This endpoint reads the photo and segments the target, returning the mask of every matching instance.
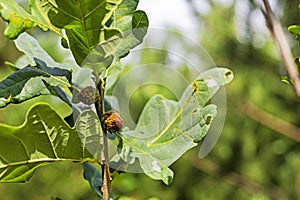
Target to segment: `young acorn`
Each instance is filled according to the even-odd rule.
[[[108,131],[111,133],[119,132],[122,128],[122,125],[123,121],[118,112],[114,110],[110,110],[110,111],[104,113],[102,117],[102,121]]]

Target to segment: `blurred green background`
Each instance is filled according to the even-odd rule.
[[[265,29],[257,29],[256,22],[264,20],[260,14],[260,10],[249,1],[232,1],[228,4],[223,4],[218,1],[205,1],[211,6],[209,12],[201,13],[194,4],[197,0],[187,0],[186,2],[194,16],[195,24],[199,38],[195,38],[208,52],[217,65],[227,66],[234,71],[235,77],[234,81],[226,87],[227,103],[227,115],[222,134],[213,150],[203,160],[198,157],[199,147],[194,148],[171,166],[175,173],[174,182],[168,187],[161,182],[154,181],[142,174],[121,174],[113,181],[112,185],[115,197],[125,200],[136,199],[169,200],[230,199],[300,199],[300,145],[285,134],[294,132],[300,135],[300,102],[296,98],[291,87],[280,81],[280,76],[285,74],[284,68],[271,38]],[[42,167],[27,184],[0,184],[0,200],[26,199],[31,200],[49,199],[57,197],[68,200],[98,199],[83,178],[82,169],[79,164],[62,163]],[[27,109],[34,103],[40,101],[47,102],[56,107],[61,115],[65,115],[71,110],[66,110],[66,106],[53,97],[39,97],[19,105],[11,105],[4,109],[0,109],[0,122],[16,125],[23,123]],[[156,92],[163,94],[171,98],[175,98],[174,94],[159,85],[153,85],[150,92],[148,86],[136,91],[132,97],[130,106],[132,118],[136,120],[145,102]],[[300,22],[300,15],[297,10],[299,1],[272,1],[284,28]],[[21,54],[15,48],[12,41],[8,41],[0,34],[0,80],[4,79],[12,71],[4,65],[4,61],[14,62]],[[64,55],[58,48],[55,42],[49,44],[50,38],[57,39],[55,35],[35,30],[30,33],[35,35],[45,49],[58,61],[63,60]],[[158,63],[166,64],[171,61],[168,53],[150,53],[140,53],[139,62],[154,60]],[[174,42],[180,43],[182,38],[177,35],[171,35],[161,45],[164,49],[173,48],[168,46]],[[193,76],[187,66],[183,64],[176,67],[181,74],[189,80]],[[300,55],[299,47],[293,36],[287,33],[295,56]],[[4,31],[5,23],[0,20],[0,33]],[[194,50],[182,44],[182,46],[186,52]],[[132,69],[129,61],[123,71]],[[181,90],[181,83],[174,80],[174,84]],[[200,0],[197,4],[202,5]]]

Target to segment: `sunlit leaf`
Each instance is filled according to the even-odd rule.
[[[293,85],[293,83],[290,77],[288,76],[290,75],[282,75],[281,77],[281,81],[284,83],[291,85]],[[300,58],[298,57],[296,57],[295,60],[294,60],[297,66],[298,70],[299,73],[300,71]],[[300,35],[296,36],[299,37],[299,36]]]
[[[293,84],[290,78],[288,77],[290,76],[281,76],[281,81],[287,84],[293,85],[291,84]]]
[[[33,27],[38,26],[45,31],[50,30],[55,33],[63,37],[59,29],[53,26],[50,22],[46,14],[50,10],[52,6],[46,3],[46,0],[30,0],[29,7],[30,12],[28,12],[19,5],[16,1],[8,0],[0,0],[0,14],[3,19],[8,22],[8,26],[6,29],[4,34],[11,39],[17,38],[19,34]]]
[[[72,84],[77,86],[80,87],[84,87],[88,85],[93,83],[92,80],[92,71],[88,69],[85,69],[81,68],[77,65],[75,61],[69,61],[60,63],[55,61],[40,45],[36,39],[30,35],[26,33],[22,33],[16,40],[14,40],[15,44],[19,51],[23,52],[25,55],[24,61],[18,62],[17,62],[15,67],[19,69],[21,69],[25,66],[30,65],[34,66],[36,64],[34,60],[36,58],[43,61],[47,66],[52,67],[59,68],[71,71],[73,79],[72,80]]]
[[[145,35],[146,35],[149,23],[147,16],[145,12],[140,10],[136,10],[138,4],[138,0],[128,0],[122,2],[118,7],[116,11],[114,23],[110,26],[118,28],[124,34],[120,38],[120,43],[118,47],[114,52],[114,56],[119,57],[126,55],[129,51],[142,42]]]
[[[129,15],[125,16],[118,21],[119,20],[116,21],[115,26],[121,30],[123,34],[124,35],[119,35],[114,38],[113,40],[109,40],[104,42],[100,44],[104,50],[106,55],[112,55],[115,57],[119,58],[123,57],[129,53],[129,51],[141,43],[142,43],[143,39],[147,32],[148,26],[148,19],[146,13],[143,11],[134,11]]]
[[[50,163],[63,161],[80,162],[95,160],[94,156],[97,152],[101,152],[101,146],[100,141],[101,130],[99,121],[95,113],[91,111],[84,111],[78,118],[76,124],[76,128],[70,128],[56,112],[52,108],[45,104],[38,104],[31,109],[27,115],[25,123],[21,126],[11,126],[0,124],[0,182],[25,182],[29,180],[36,168],[46,165]]]
[[[86,57],[95,47],[100,41],[100,37],[101,29],[105,29],[105,24],[109,19],[114,11],[121,2],[121,0],[96,0],[92,1],[86,0],[72,0],[68,1],[62,0],[56,0],[57,5],[56,9],[52,9],[47,13],[52,23],[57,27],[65,30],[69,41],[69,45],[75,59],[80,66]]]
[[[23,33],[19,35],[19,36],[14,42],[18,50],[22,52],[26,55],[27,61],[26,65],[17,65],[16,67],[20,69],[29,64],[31,65],[35,65],[34,57],[35,58],[42,60],[49,66],[54,67],[66,68],[69,69],[69,66],[66,64],[61,64],[57,62],[55,62],[53,58],[42,48],[36,39],[27,33]]]
[[[107,72],[105,73],[108,77],[111,76],[116,76],[121,70],[119,59],[127,55],[130,51],[132,49],[141,43],[147,32],[148,26],[149,24],[147,16],[144,11],[136,10],[137,4],[138,6],[138,1],[134,0],[129,0],[127,1],[123,1],[118,7],[115,12],[114,17],[109,29],[104,29],[107,36],[109,32],[111,35],[104,37],[109,39],[104,40],[100,40],[100,42],[90,53],[86,58],[83,64],[84,67],[95,68],[97,65],[97,75],[107,68]],[[115,79],[114,77],[110,77],[107,84],[111,84]],[[111,59],[112,59],[115,58],[113,63]],[[119,29],[119,32],[115,31]]]
[[[195,146],[206,134],[217,112],[216,106],[211,104],[206,105],[210,98],[216,93],[220,86],[230,82],[233,78],[233,74],[230,70],[222,68],[213,69],[203,73],[187,88],[179,102],[166,99],[161,96],[153,96],[146,105],[140,117],[135,130],[125,130],[117,136],[121,138],[119,145],[121,149],[119,155],[124,161],[133,164],[137,157],[143,172],[153,179],[162,181],[167,184],[171,183],[173,177],[173,173],[168,167],[179,158],[188,150]]]
[[[299,44],[300,40],[300,25],[292,25],[288,27],[289,32],[295,35],[295,36],[298,41]]]
[[[300,26],[298,25],[292,25],[288,27],[288,29],[291,33],[295,34],[300,35]]]

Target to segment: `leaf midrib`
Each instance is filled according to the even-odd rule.
[[[161,138],[176,121],[181,115],[183,111],[181,108],[179,108],[179,110],[175,117],[174,118],[169,125],[154,138],[154,140],[153,140],[147,145],[148,147],[152,146],[155,142]],[[184,103],[179,107],[183,107],[187,104],[188,100],[189,99],[194,95],[191,95],[191,96],[190,95],[186,101],[184,101]],[[180,103],[178,102],[177,102],[178,104]]]
[[[163,136],[168,130],[177,120],[181,115],[182,113],[182,109],[179,109],[178,113],[176,115],[171,122],[172,123],[170,123],[165,127],[163,131],[161,131],[148,145],[147,143],[147,147],[150,147],[151,146]]]
[[[83,162],[85,160],[89,160],[87,159],[75,159],[59,158],[39,158],[37,159],[32,159],[24,161],[14,162],[6,164],[0,164],[0,169],[4,169],[10,167],[19,166],[29,164],[39,163],[50,162],[68,161],[73,162]]]

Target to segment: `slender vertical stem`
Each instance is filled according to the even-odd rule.
[[[298,67],[297,66],[292,55],[291,49],[284,34],[282,27],[280,23],[276,18],[272,11],[268,0],[262,0],[265,8],[263,11],[269,31],[270,31],[274,41],[278,48],[281,56],[284,63],[289,76],[293,84],[294,90],[297,97],[300,98],[300,83]]]
[[[104,80],[100,79],[100,80],[97,84],[97,90],[99,91],[100,97],[98,101],[97,101],[95,105],[98,117],[99,117],[103,134],[103,144],[104,152],[102,158],[100,158],[101,160],[102,171],[103,183],[101,190],[103,194],[103,200],[109,200],[110,196],[110,176],[109,167],[108,150],[107,131],[105,125],[104,125],[102,120],[102,116],[104,113],[104,100],[105,88],[105,84],[106,80]]]
[[[104,152],[104,159],[102,159],[102,168],[103,184],[102,186],[103,200],[109,200],[110,196],[110,175],[109,168],[108,151],[107,138],[106,134],[103,134]]]

